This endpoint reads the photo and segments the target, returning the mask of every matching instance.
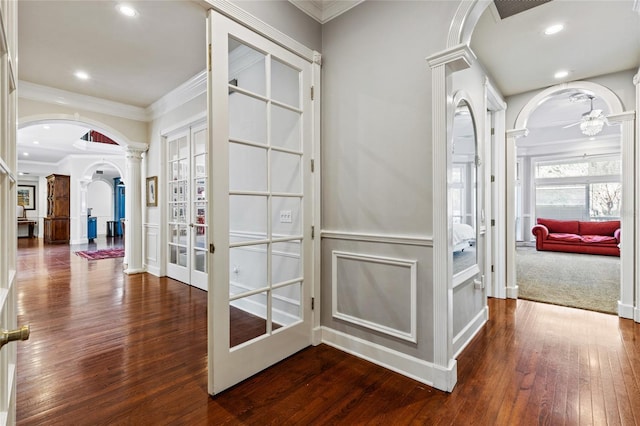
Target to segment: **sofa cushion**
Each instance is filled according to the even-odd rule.
[[[536,223],[543,225],[547,227],[550,233],[571,234],[579,234],[579,221],[572,221],[558,220],[538,218]]]
[[[587,243],[610,244],[617,244],[618,242],[616,238],[612,236],[598,235],[584,235],[581,237],[583,242]]]
[[[576,234],[568,233],[550,233],[547,238],[549,240],[568,242],[575,242],[579,243],[583,241],[581,236]]]
[[[620,221],[604,221],[602,222],[579,222],[580,234],[585,235],[593,235],[614,236],[614,232],[620,227]]]

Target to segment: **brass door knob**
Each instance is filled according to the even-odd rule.
[[[30,329],[29,325],[25,325],[18,329],[9,331],[7,330],[2,330],[0,333],[0,348],[6,344],[12,341],[28,340],[30,333]]]

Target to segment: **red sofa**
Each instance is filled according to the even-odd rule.
[[[609,221],[595,222],[560,220],[537,218],[537,224],[531,230],[536,239],[536,250],[569,252],[616,256],[620,256],[620,221]]]

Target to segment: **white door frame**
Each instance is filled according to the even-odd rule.
[[[526,137],[528,133],[527,124],[530,116],[544,100],[558,92],[569,90],[579,90],[592,92],[600,99],[604,101],[609,111],[607,118],[610,124],[621,124],[622,190],[621,226],[625,231],[625,235],[634,235],[635,186],[636,187],[634,170],[635,150],[634,124],[635,112],[624,112],[620,99],[609,89],[596,83],[585,81],[577,81],[557,85],[546,89],[532,97],[522,109],[516,119],[514,129],[507,131],[507,225],[507,295],[511,298],[518,298],[518,289],[516,281],[515,262],[515,198],[515,171],[516,139],[520,137]],[[634,243],[634,238],[621,238],[621,274],[620,297],[618,304],[618,316],[625,318],[634,318],[634,262],[636,258]]]

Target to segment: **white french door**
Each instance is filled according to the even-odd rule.
[[[208,141],[206,123],[201,123],[171,134],[166,140],[168,156],[167,175],[168,240],[168,253],[167,276],[204,290],[208,290],[208,239],[209,229],[207,221],[209,205],[208,200]]]
[[[208,30],[212,64],[209,75],[209,120],[211,132],[213,206],[212,216],[214,251],[212,265],[213,286],[209,296],[209,393],[216,394],[311,344],[311,311],[312,259],[311,229],[312,209],[311,148],[311,63],[244,27],[211,10],[208,21]]]

